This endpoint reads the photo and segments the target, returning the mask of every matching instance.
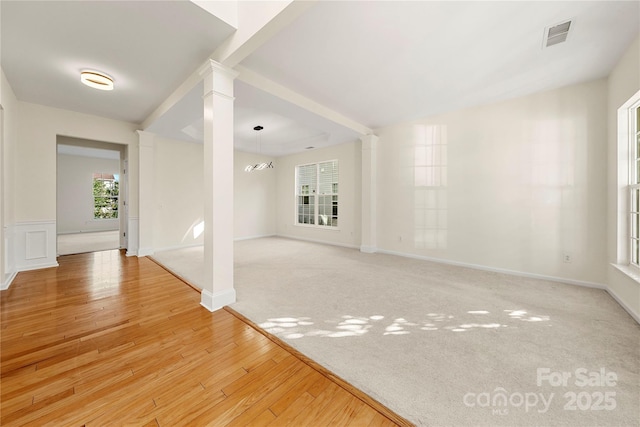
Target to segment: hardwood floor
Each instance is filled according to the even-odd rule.
[[[199,305],[200,295],[150,260],[144,258],[126,257],[119,250],[59,257],[60,267],[19,273],[9,290],[0,292],[1,334],[0,424],[4,426],[23,425],[85,425],[89,426],[122,425],[161,426],[192,425],[295,425],[314,425],[393,426],[394,422],[332,379],[225,310],[210,313]]]

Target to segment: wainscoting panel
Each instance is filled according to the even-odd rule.
[[[138,217],[128,217],[127,238],[127,248],[126,256],[138,256],[138,248],[139,242],[138,238],[139,234],[139,221]]]
[[[6,225],[4,228],[4,260],[0,261],[4,263],[4,277],[0,277],[0,290],[8,289],[11,283],[16,276],[17,272],[14,260],[15,260],[14,249],[14,225]]]
[[[19,222],[15,224],[14,237],[15,248],[14,257],[17,271],[23,271],[57,266],[56,255],[56,221],[34,221],[32,222]]]
[[[26,250],[25,259],[30,260],[41,259],[47,257],[47,232],[44,230],[40,230],[36,231],[25,231],[26,246]]]

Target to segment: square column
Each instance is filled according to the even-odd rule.
[[[362,184],[361,201],[361,244],[360,248],[361,252],[372,253],[376,252],[377,248],[377,146],[378,136],[370,134],[360,137],[362,144],[361,186]]]
[[[233,232],[234,198],[234,111],[233,82],[238,73],[210,59],[199,71],[204,83],[204,224],[204,281],[201,296],[201,304],[210,311],[214,311],[234,302],[236,298],[234,286],[234,236]]]
[[[149,132],[138,130],[139,141],[138,146],[138,193],[139,201],[137,230],[138,234],[137,239],[137,254],[139,257],[153,255],[154,251],[154,240],[153,236],[154,232],[153,226],[156,206],[155,197],[155,147],[154,143],[155,135]],[[130,233],[135,231],[135,226],[134,229],[128,229]]]

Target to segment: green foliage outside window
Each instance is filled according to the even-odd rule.
[[[96,173],[98,174],[94,174],[93,183],[94,213],[94,219],[118,219],[118,213],[119,181],[113,175]]]

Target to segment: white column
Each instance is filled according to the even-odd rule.
[[[155,200],[155,191],[154,187],[155,175],[155,157],[154,134],[146,131],[137,131],[139,136],[138,169],[138,183],[139,187],[138,196],[139,203],[138,208],[138,256],[145,256],[154,254],[153,230]]]
[[[377,191],[377,146],[378,136],[370,134],[360,137],[362,144],[362,165],[361,169],[362,177],[361,210],[362,214],[361,223],[361,252],[372,253],[376,252],[377,244],[377,199],[376,195]]]
[[[8,283],[5,288],[5,260],[7,255],[5,252],[5,219],[4,212],[5,208],[4,206],[5,196],[4,187],[6,182],[8,181],[5,175],[7,170],[4,165],[4,110],[1,104],[0,107],[0,290],[8,288]]]
[[[201,305],[213,312],[233,302],[237,299],[234,287],[234,237],[233,233],[234,197],[233,173],[234,153],[233,82],[238,73],[214,61],[210,60],[199,70],[204,82],[204,222],[204,281],[201,296]]]

